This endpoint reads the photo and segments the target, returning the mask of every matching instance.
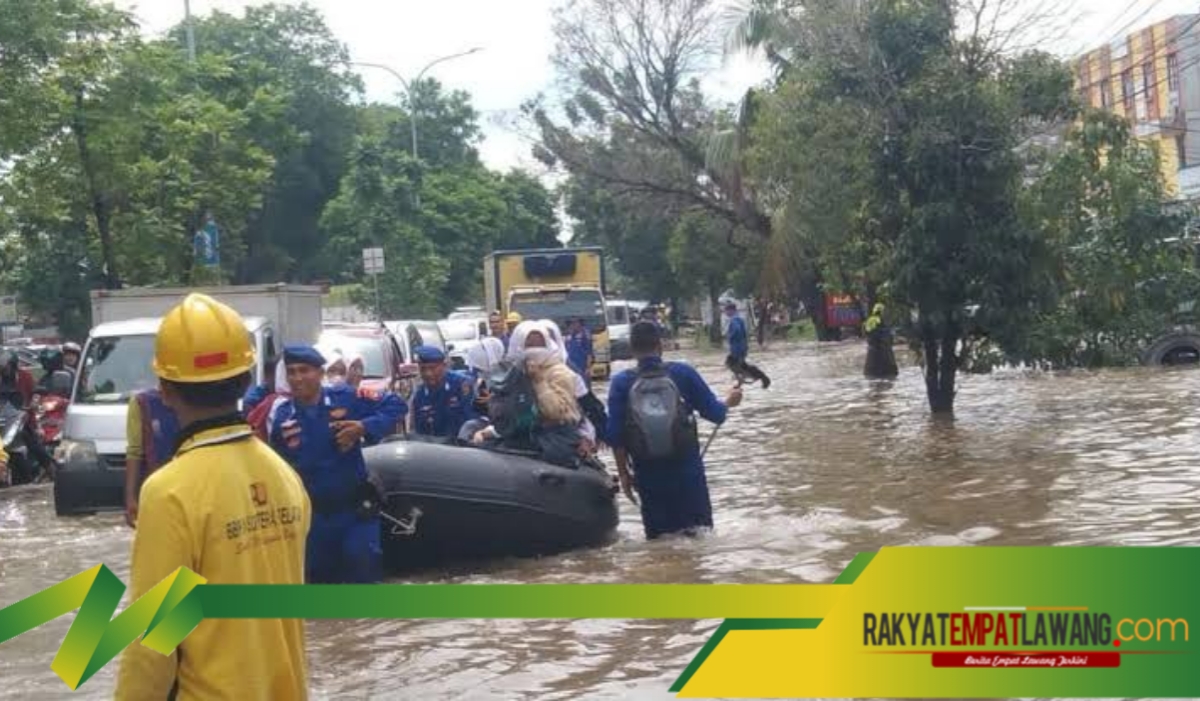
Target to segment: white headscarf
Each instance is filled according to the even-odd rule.
[[[286,395],[291,395],[291,388],[287,378],[287,368],[285,359],[281,356],[277,363],[275,371],[275,393]]]
[[[548,329],[551,335],[553,342],[557,345],[558,353],[558,357],[565,365],[569,362],[565,343],[563,341],[561,331],[557,324],[551,320],[544,319],[539,322]],[[576,395],[579,399],[585,396],[590,392],[583,377],[576,373]]]
[[[515,327],[509,342],[506,359],[511,362],[517,362],[530,359],[540,362],[559,358],[559,346],[555,342],[553,333],[540,322],[531,320],[522,322]],[[538,352],[544,349],[526,349],[526,343],[528,335],[535,332],[539,333],[545,341],[545,352]]]
[[[548,319],[543,319],[539,321],[549,332],[553,341],[557,346],[559,359],[566,363],[568,360],[567,350],[565,345],[560,327],[552,320]]]
[[[467,353],[466,360],[468,366],[482,373],[488,373],[503,360],[505,353],[504,344],[497,338],[491,336],[482,338],[480,343],[470,348]]]
[[[324,367],[326,374],[324,382],[325,386],[333,386],[333,382],[330,378],[329,371],[336,365],[340,364],[342,368],[342,372],[337,374],[340,379],[339,383],[345,381],[348,368],[348,363],[345,357],[339,349],[330,354]]]

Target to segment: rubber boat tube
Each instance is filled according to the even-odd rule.
[[[607,473],[592,467],[569,469],[538,461],[524,455],[475,448],[395,439],[364,451],[369,471],[384,494],[383,542],[385,565],[389,571],[405,570],[453,561],[544,555],[606,544],[615,538],[618,516],[615,481]]]

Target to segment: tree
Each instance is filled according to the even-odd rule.
[[[1015,150],[1030,119],[1050,119],[1068,100],[1060,65],[1003,55],[976,31],[963,33],[956,21],[961,6],[941,0],[872,0],[861,3],[804,3],[803,30],[787,53],[791,63],[764,127],[755,176],[764,178],[757,186],[781,194],[784,221],[791,219],[790,231],[816,248],[827,274],[854,270],[861,278],[853,281],[871,303],[885,294],[899,319],[913,319],[906,333],[922,357],[930,407],[936,413],[952,413],[957,373],[982,340],[1021,327],[1038,295],[1036,272],[1045,248],[1017,215],[1016,199],[1023,166]]]
[[[671,232],[679,213],[673,208],[664,208],[658,199],[637,193],[616,193],[595,180],[579,174],[570,178],[564,188],[568,213],[575,222],[572,243],[576,245],[599,245],[605,249],[612,265],[627,282],[621,293],[629,297],[644,297],[651,300],[668,300],[676,298],[682,291],[669,265],[668,250]]]
[[[318,222],[326,203],[336,195],[356,132],[356,114],[349,100],[361,93],[361,83],[350,67],[348,49],[334,36],[319,13],[309,5],[270,4],[248,7],[241,18],[217,11],[194,22],[198,58],[223,57],[230,70],[202,80],[203,88],[224,105],[243,110],[267,93],[278,101],[274,112],[260,111],[248,126],[255,145],[272,158],[273,166],[269,186],[260,189],[264,202],[244,222],[222,221],[245,229],[245,251],[233,272],[238,282],[269,282],[284,279],[301,280],[312,276],[321,266],[315,255],[321,244]],[[171,30],[172,46],[183,47],[184,26]]]
[[[533,177],[517,172],[503,175],[487,170],[478,159],[474,144],[480,133],[468,97],[461,93],[442,93],[435,83],[423,92],[440,103],[426,105],[423,113],[445,115],[445,120],[431,130],[428,152],[422,134],[417,160],[412,157],[407,115],[399,108],[374,105],[363,107],[358,119],[360,133],[337,197],[326,208],[321,227],[328,241],[320,253],[320,272],[340,281],[362,281],[361,248],[383,246],[389,271],[379,280],[383,311],[390,315],[437,315],[482,296],[482,258],[497,246],[518,248],[558,246],[558,222],[551,193]],[[356,302],[368,309],[374,307],[373,291],[365,287]]]
[[[1135,363],[1143,345],[1172,325],[1179,303],[1196,299],[1200,288],[1194,264],[1194,239],[1185,235],[1187,222],[1194,214],[1189,208],[1167,206],[1158,155],[1152,147],[1132,137],[1127,121],[1103,112],[1090,112],[1068,135],[1066,149],[1046,162],[1043,174],[1022,194],[1022,215],[1028,225],[1041,233],[1056,264],[1043,270],[1043,279],[1048,296],[1025,331],[1003,344],[1012,360],[1050,368],[1091,367]]]
[[[677,276],[683,292],[705,296],[709,303],[713,322],[709,329],[711,342],[719,343],[721,338],[721,314],[718,300],[730,281],[732,270],[720,254],[723,249],[727,251],[730,234],[727,223],[714,218],[704,210],[693,209],[684,213],[671,233],[669,252],[670,269]]]

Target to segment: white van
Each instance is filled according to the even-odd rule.
[[[131,398],[138,392],[156,387],[159,382],[152,369],[155,339],[162,318],[140,318],[101,324],[92,329],[84,348],[63,431],[63,437],[56,456],[60,463],[54,485],[55,507],[57,515],[79,514],[124,509],[124,486],[127,408]],[[277,333],[272,322],[264,317],[243,317],[247,332],[251,335],[257,358],[252,382],[261,383],[267,359],[275,355],[278,347]]]
[[[632,358],[629,342],[630,331],[632,324],[636,322],[640,313],[649,303],[644,301],[621,300],[607,300],[606,305],[607,322],[609,331],[610,351],[613,360],[627,360]]]

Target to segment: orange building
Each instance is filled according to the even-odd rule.
[[[1163,177],[1169,192],[1174,196],[1200,197],[1200,13],[1172,17],[1089,52],[1074,63],[1076,87],[1085,103],[1127,117],[1137,137],[1156,143],[1161,156]],[[1194,120],[1197,130],[1189,130],[1189,122]]]

